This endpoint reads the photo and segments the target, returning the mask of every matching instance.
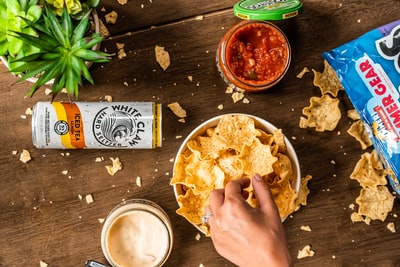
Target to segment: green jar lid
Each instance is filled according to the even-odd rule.
[[[281,20],[289,18],[294,17],[301,13],[303,4],[300,0],[242,0],[234,5],[234,15],[240,18],[248,20]]]

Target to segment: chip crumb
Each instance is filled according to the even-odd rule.
[[[347,133],[356,139],[360,144],[362,149],[364,150],[371,146],[372,146],[372,142],[369,136],[370,135],[369,133],[364,126],[363,122],[361,120],[357,120],[352,123],[352,124],[347,131]],[[377,129],[377,125],[373,124],[372,126],[374,133],[377,136],[379,136]]]
[[[128,0],[117,0],[117,1],[120,5],[124,5],[128,3]]]
[[[98,222],[101,224],[103,224],[105,220],[104,218],[98,218]]]
[[[68,170],[63,170],[62,173],[63,175],[67,175],[68,174]]]
[[[96,157],[95,162],[103,162],[104,160],[104,158],[102,157]]]
[[[192,82],[193,80],[193,76],[189,75],[187,76],[188,80]]]
[[[250,100],[248,98],[244,97],[242,102],[245,104],[249,104],[250,102]]]
[[[230,85],[226,87],[225,93],[228,94],[232,94],[234,91],[235,86],[234,85]]]
[[[347,113],[347,117],[355,121],[356,121],[361,119],[358,112],[354,109],[350,109],[352,110],[348,110]]]
[[[201,237],[201,236],[198,232],[195,237],[196,240],[199,241]]]
[[[122,163],[120,161],[119,157],[113,158],[114,157],[110,157],[110,158],[112,162],[112,166],[108,165],[105,166],[107,170],[108,173],[112,176],[114,176],[118,171],[122,170]]]
[[[303,225],[299,228],[304,231],[311,232],[311,228],[312,227]]]
[[[169,52],[165,50],[165,48],[161,46],[156,45],[154,49],[155,53],[156,60],[157,62],[164,71],[169,67],[170,63],[170,59]]]
[[[303,258],[310,257],[314,256],[315,253],[312,249],[311,251],[311,247],[310,245],[306,245],[304,248],[298,251],[297,259],[301,259]]]
[[[83,198],[81,194],[78,195],[79,200],[83,200],[81,199]]]
[[[204,18],[204,16],[203,15],[199,15],[195,17],[195,20],[203,20]]]
[[[44,92],[46,96],[47,95],[51,95],[52,94],[52,90],[48,88],[46,88]]]
[[[355,206],[354,202],[353,204],[352,202],[349,206],[350,209],[353,210],[354,210]]]
[[[185,118],[187,116],[186,111],[187,110],[184,110],[178,102],[174,102],[169,104],[168,103],[168,107],[177,117],[181,118]]]
[[[102,20],[99,20],[100,36],[103,37],[109,37],[110,35],[110,33],[108,29],[105,25]],[[102,11],[105,12],[105,11],[106,10]]]
[[[387,224],[387,229],[393,233],[396,233],[395,224],[392,222],[391,222]]]
[[[204,264],[200,263],[199,266],[200,267],[204,267]]]
[[[20,115],[21,119],[26,119],[28,117],[25,115]]]
[[[121,59],[126,57],[127,55],[123,47],[121,48],[119,48],[118,51],[118,58]]]
[[[176,139],[180,139],[184,136],[180,135],[176,135],[175,137]]]
[[[105,15],[105,19],[107,24],[115,24],[118,18],[118,13],[115,11],[111,11],[111,12]]]
[[[109,95],[105,95],[104,98],[107,102],[113,102],[113,97]]]
[[[240,92],[233,92],[231,96],[234,103],[236,103],[241,100],[245,97],[244,93]]]
[[[311,72],[310,71],[308,67],[304,67],[300,73],[298,73],[296,77],[299,79],[302,79],[305,73]]]
[[[92,194],[87,194],[85,197],[86,203],[89,204],[93,203],[94,201]]]
[[[142,185],[142,178],[139,176],[137,176],[136,179],[136,185],[139,187],[143,186]]]
[[[24,163],[27,163],[32,159],[29,151],[25,149],[23,149],[20,155],[20,161]]]
[[[17,150],[13,150],[12,153],[12,155],[17,155],[18,153],[18,151]]]
[[[185,123],[187,121],[183,118],[182,118],[178,120],[178,122],[183,123]]]
[[[40,263],[40,267],[48,267],[48,264],[44,261],[40,260],[39,265]]]
[[[223,104],[219,104],[217,107],[217,109],[222,110],[223,110],[224,106]]]
[[[25,115],[32,115],[32,110],[29,106],[25,111]]]

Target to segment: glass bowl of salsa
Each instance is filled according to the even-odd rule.
[[[291,50],[289,42],[284,33],[275,25],[266,21],[258,21],[248,20],[239,23],[228,30],[221,40],[218,46],[216,59],[218,69],[221,75],[228,84],[247,91],[256,92],[268,89],[278,83],[285,75],[289,67],[291,59]]]

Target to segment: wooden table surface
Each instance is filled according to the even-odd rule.
[[[113,10],[120,14],[115,25],[107,24],[110,35],[102,44],[102,49],[117,54],[117,43],[123,44],[127,56],[122,58],[114,57],[110,63],[92,66],[91,71],[96,85],[85,84],[80,91],[80,101],[101,101],[107,95],[112,96],[114,101],[155,101],[163,104],[163,144],[161,148],[146,150],[38,150],[32,145],[30,115],[25,120],[21,116],[38,101],[50,101],[42,88],[31,98],[23,98],[31,84],[27,82],[15,84],[16,78],[6,72],[5,65],[0,65],[0,127],[1,131],[0,180],[0,266],[38,266],[42,260],[51,266],[82,266],[88,258],[106,263],[100,247],[101,218],[105,218],[110,210],[122,200],[143,198],[155,201],[166,210],[173,224],[175,241],[172,253],[165,266],[233,266],[215,252],[210,239],[203,236],[196,241],[197,230],[182,217],[174,213],[178,206],[169,182],[172,176],[173,160],[184,137],[201,122],[219,114],[234,112],[242,112],[259,116],[280,127],[296,149],[301,165],[302,176],[312,175],[308,203],[284,222],[291,254],[296,266],[400,266],[400,234],[391,232],[385,227],[390,221],[400,226],[398,221],[399,205],[396,199],[393,211],[384,222],[372,221],[370,225],[350,222],[351,208],[360,192],[360,185],[349,177],[356,163],[364,151],[356,140],[345,132],[352,122],[346,115],[346,110],[353,109],[344,92],[340,92],[342,118],[337,128],[331,132],[317,132],[313,129],[300,129],[298,125],[303,107],[308,106],[310,96],[320,96],[320,90],[312,84],[313,74],[308,72],[301,80],[295,77],[305,66],[322,72],[323,64],[322,53],[354,38],[369,30],[399,18],[400,4],[399,0],[390,0],[379,2],[356,0],[303,0],[304,12],[299,17],[275,23],[288,35],[292,48],[292,62],[288,73],[280,83],[268,91],[245,95],[251,103],[233,102],[230,94],[225,93],[226,86],[216,70],[215,55],[217,44],[225,32],[241,20],[233,16],[232,7],[236,0],[223,1],[149,0],[129,0],[125,6],[114,0],[103,0],[98,9],[101,18]],[[156,63],[153,48],[157,45],[163,46],[171,55],[171,66],[164,72]],[[166,106],[177,100],[189,115],[183,124]],[[112,177],[106,172],[105,165],[111,165],[110,157],[119,157],[124,169]],[[316,254],[312,257],[297,260],[297,252],[308,244]],[[31,152],[32,160],[25,164],[18,159],[23,148]],[[88,204],[78,196],[91,194],[95,202]],[[307,233],[299,228],[305,224],[313,230]],[[136,185],[136,176],[142,177],[142,187]],[[56,100],[67,100],[66,95],[60,95]],[[96,157],[103,157],[105,162],[95,162]],[[217,108],[222,103],[223,110]]]

